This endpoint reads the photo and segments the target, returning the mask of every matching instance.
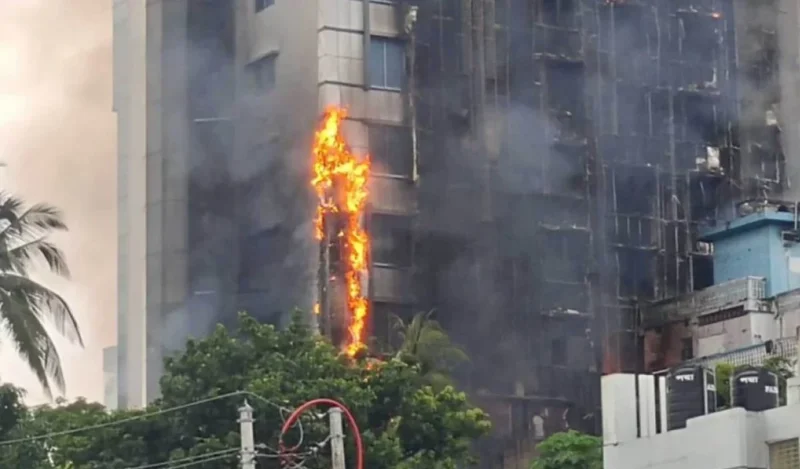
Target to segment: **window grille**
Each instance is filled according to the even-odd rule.
[[[770,460],[769,469],[800,469],[800,449],[798,445],[798,439],[794,439],[786,440],[769,444],[769,456]]]

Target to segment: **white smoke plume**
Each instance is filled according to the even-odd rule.
[[[85,350],[57,339],[67,382],[67,397],[85,396],[92,400],[102,400],[102,347],[115,344],[116,298],[116,132],[111,100],[111,28],[111,0],[7,0],[0,3],[4,12],[0,16],[0,160],[8,166],[0,169],[0,188],[16,193],[30,203],[44,202],[56,205],[64,211],[70,232],[55,239],[66,253],[74,277],[68,281],[42,274],[41,280],[67,298],[79,321],[86,345]],[[28,403],[40,403],[43,398],[40,387],[10,346],[0,336],[0,379],[28,388]]]

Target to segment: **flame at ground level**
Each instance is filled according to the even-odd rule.
[[[314,221],[316,238],[322,241],[325,237],[326,221],[328,217],[343,217],[344,227],[335,236],[343,242],[343,259],[345,266],[344,276],[347,295],[347,306],[350,317],[348,342],[345,346],[345,352],[352,357],[365,345],[365,327],[368,316],[368,303],[362,287],[362,277],[367,268],[367,255],[369,248],[369,238],[362,225],[368,193],[367,184],[370,168],[369,159],[360,160],[349,150],[341,130],[341,124],[347,113],[344,109],[333,107],[326,110],[322,123],[315,135],[313,150],[313,174],[312,185],[318,198],[318,204]]]

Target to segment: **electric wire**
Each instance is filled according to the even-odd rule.
[[[169,465],[170,469],[176,469],[181,468],[188,467],[209,462],[225,459],[230,457],[230,455],[222,455],[220,456],[212,457],[200,460],[185,463],[177,465]],[[162,466],[165,467],[167,466]]]
[[[153,469],[168,466],[179,463],[191,462],[198,459],[203,459],[212,457],[227,456],[231,455],[240,451],[238,448],[229,448],[229,449],[206,453],[198,455],[190,456],[178,459],[170,460],[157,463],[153,463],[136,466],[127,467],[126,469]]]
[[[61,431],[26,437],[0,441],[0,447],[6,447],[11,445],[37,441],[89,431],[118,426],[124,424],[174,412],[236,396],[248,396],[273,407],[277,409],[282,420],[286,423],[286,413],[293,413],[293,410],[281,405],[250,391],[236,391],[206,398],[164,409],[147,412],[123,419],[93,425],[89,425]],[[131,466],[125,469],[156,469],[168,467],[175,469],[187,467],[228,458],[240,450],[234,448],[192,456],[184,458],[136,466]],[[314,450],[291,455],[296,459],[288,464],[284,469],[304,469],[305,456],[314,455],[327,439],[314,447]],[[300,433],[299,442],[293,447],[298,448],[303,444],[305,434],[301,420],[297,417],[285,430],[297,426]],[[281,457],[278,451],[265,445],[258,445],[273,452],[273,454],[255,454],[259,458],[277,458]]]
[[[11,445],[37,441],[89,431],[113,427],[136,421],[147,419],[153,417],[170,413],[219,400],[237,396],[249,396],[276,408],[283,416],[282,412],[290,409],[275,403],[264,397],[249,391],[236,391],[228,393],[210,397],[164,409],[147,412],[141,414],[126,418],[93,425],[82,426],[71,429],[32,436],[5,440],[0,441],[0,447]],[[297,423],[302,437],[302,423]]]

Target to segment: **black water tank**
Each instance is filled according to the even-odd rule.
[[[764,368],[758,367],[747,367],[738,370],[734,373],[731,379],[731,401],[733,407],[742,407],[747,410],[752,411],[762,411],[778,407],[779,403],[779,378],[777,374]]]
[[[716,395],[715,376],[713,371],[701,366],[678,367],[670,372],[667,379],[667,429],[672,430],[686,427],[686,423],[688,419],[711,413],[716,411]]]

